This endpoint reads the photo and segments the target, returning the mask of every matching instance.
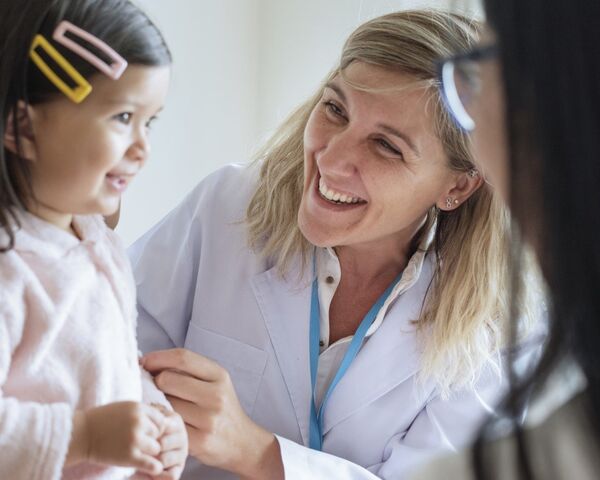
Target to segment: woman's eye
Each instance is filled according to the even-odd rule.
[[[402,152],[397,149],[384,139],[378,139],[377,142],[382,148],[391,153],[398,156],[402,156]]]
[[[129,112],[124,112],[114,116],[114,119],[123,124],[128,125],[129,125],[133,116],[133,114]]]
[[[344,112],[343,111],[338,105],[331,101],[325,101],[324,104],[326,108],[326,110],[335,116],[345,118],[344,116]]]

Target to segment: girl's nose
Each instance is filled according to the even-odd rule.
[[[148,137],[146,132],[141,132],[135,137],[134,141],[130,147],[128,152],[128,156],[134,160],[142,162],[146,161],[150,154],[151,149]]]

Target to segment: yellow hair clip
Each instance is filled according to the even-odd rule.
[[[38,34],[33,41],[30,50],[30,56],[32,60],[44,75],[63,93],[76,104],[80,103],[92,92],[92,87],[88,81],[74,68],[72,64],[51,45],[42,35]],[[54,60],[77,85],[73,88],[66,84],[49,66],[36,51],[38,47],[45,51],[48,56]]]

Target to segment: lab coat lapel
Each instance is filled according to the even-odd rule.
[[[377,332],[370,338],[366,342],[344,376],[333,391],[325,407],[323,418],[323,434],[327,433],[330,429],[350,416],[361,408],[370,404],[416,374],[420,366],[420,353],[418,349],[414,327],[403,331],[398,328],[392,329],[383,327],[391,327],[388,317]]]
[[[298,277],[299,263],[287,276],[291,281],[286,281],[279,276],[276,267],[255,276],[252,282],[252,287],[267,327],[274,350],[296,414],[301,434],[304,444],[308,445],[309,430],[311,390],[309,350],[309,325],[311,284],[312,280],[306,273],[300,282],[293,281]]]
[[[412,378],[420,370],[422,352],[415,321],[419,318],[423,303],[432,275],[432,264],[427,260],[416,283],[402,293],[391,307],[379,329],[366,341],[346,373],[331,394],[323,414],[323,434],[327,433],[330,429],[350,416],[355,412],[375,401],[402,383]]]

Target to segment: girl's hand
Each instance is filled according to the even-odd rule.
[[[152,475],[157,475],[163,472],[163,465],[157,458],[162,449],[159,440],[166,428],[168,423],[163,413],[152,406],[134,402],[118,402],[76,413],[70,450],[67,459],[67,465],[84,461],[124,467],[132,467],[142,472]]]
[[[158,457],[163,466],[164,470],[162,474],[151,477],[156,480],[178,480],[181,476],[183,472],[188,454],[188,438],[185,425],[182,418],[179,414],[164,407],[163,405],[155,404],[165,417],[165,427],[164,432],[159,441],[161,448],[161,452]]]
[[[155,376],[155,383],[166,395],[173,407],[182,417],[185,422],[188,434],[190,454],[204,464],[227,470],[244,478],[271,479],[284,478],[282,461],[278,443],[274,435],[254,423],[246,414],[240,405],[228,372],[213,361],[184,349],[174,349],[147,354],[143,359],[143,367]]]

